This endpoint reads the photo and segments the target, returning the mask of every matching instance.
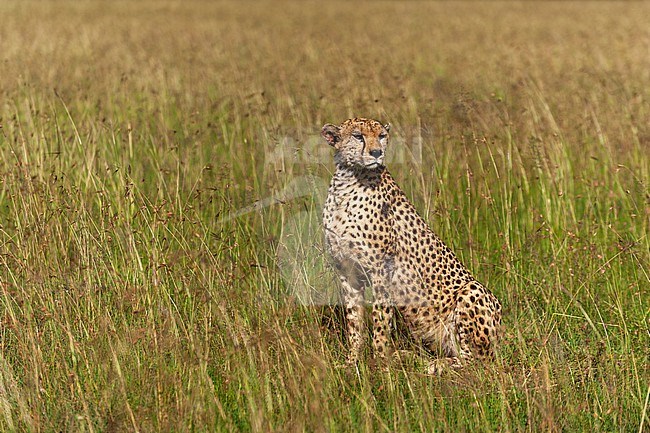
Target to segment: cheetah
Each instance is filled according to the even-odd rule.
[[[372,295],[372,346],[375,359],[384,360],[393,353],[390,345],[391,323],[396,312],[415,342],[428,352],[440,354],[428,367],[430,373],[439,373],[447,368],[458,368],[475,358],[492,358],[501,320],[501,305],[495,296],[472,276],[455,255],[429,227],[407,198],[384,165],[390,125],[366,118],[352,118],[339,125],[325,124],[320,135],[335,149],[334,160],[336,169],[330,184],[323,214],[326,248],[340,279],[341,297],[345,312],[349,352],[346,363],[353,366],[358,362],[365,340],[365,314],[364,295],[366,287],[370,287]]]

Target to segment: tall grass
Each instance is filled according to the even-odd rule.
[[[308,5],[302,3],[62,2],[6,2],[0,5],[0,321],[0,431],[604,431],[641,432],[650,428],[650,251],[650,87],[648,7],[645,3],[383,3]],[[393,124],[391,171],[428,222],[504,304],[504,335],[496,362],[437,377],[424,376],[420,359],[405,360],[381,371],[368,356],[355,372],[336,368],[346,353],[340,320],[331,308],[304,305],[312,297],[322,303],[335,301],[335,283],[322,252],[319,212],[333,166],[330,151],[317,137],[319,126],[355,115],[378,117]]]

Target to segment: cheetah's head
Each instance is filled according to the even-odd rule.
[[[336,149],[335,159],[336,165],[374,169],[384,167],[385,152],[390,128],[389,124],[382,125],[379,121],[363,118],[353,118],[345,121],[339,126],[328,124],[323,126],[321,134],[329,144]]]

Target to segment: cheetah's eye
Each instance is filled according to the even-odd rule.
[[[353,133],[352,136],[357,140],[361,142],[365,141],[364,140],[364,138],[363,134],[359,133]]]
[[[387,138],[387,134],[383,133],[379,135],[379,139],[382,140],[383,140]]]

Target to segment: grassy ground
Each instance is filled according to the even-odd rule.
[[[650,432],[650,121],[650,36],[647,3],[539,3],[373,2],[349,6],[343,3],[33,2],[1,2],[0,8],[0,431],[456,431],[549,431]],[[393,124],[391,171],[428,222],[503,303],[505,331],[497,363],[435,378],[423,375],[417,359],[377,371],[369,358],[354,372],[333,368],[346,353],[338,322],[328,307],[304,305],[309,298],[326,302],[336,285],[321,253],[319,210],[333,166],[330,149],[318,140],[319,126],[354,115],[377,117]]]

